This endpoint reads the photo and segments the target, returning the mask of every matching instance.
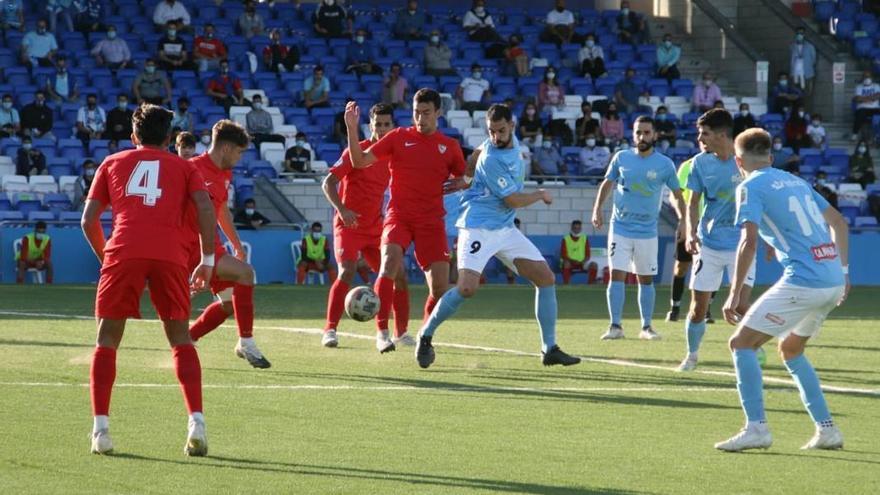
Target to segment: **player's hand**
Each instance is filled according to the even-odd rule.
[[[470,184],[466,182],[463,178],[459,177],[459,178],[450,179],[444,182],[443,187],[443,193],[448,194],[470,188]]]
[[[201,264],[199,264],[193,272],[190,279],[191,289],[196,292],[201,291],[206,289],[211,278],[214,267]]]
[[[538,191],[541,195],[541,200],[547,205],[548,205],[552,204],[553,200],[552,193],[548,190],[542,189],[538,189]]]
[[[845,287],[844,292],[840,299],[837,303],[837,306],[841,306],[845,301],[846,300],[851,289],[850,275],[849,277],[848,273],[846,276],[845,274]]]
[[[595,210],[592,215],[591,223],[595,229],[601,229],[604,223],[603,218],[602,212],[598,210]]]
[[[338,212],[343,222],[344,226],[349,227],[357,227],[357,219],[360,215],[352,210],[344,207]]]
[[[698,238],[694,235],[689,233],[686,239],[686,246],[687,250],[690,254],[695,255],[699,253],[700,247],[700,242]]]
[[[242,246],[238,245],[238,246],[234,247],[234,257],[239,260],[241,261],[245,261],[246,259],[246,253]]]
[[[344,116],[344,121],[348,129],[352,129],[352,128],[356,129],[359,124],[360,120],[360,109],[356,102],[352,101],[346,105]]]
[[[679,222],[677,226],[675,236],[676,242],[683,242],[686,238],[686,234],[687,230],[685,222]]]
[[[737,309],[739,305],[739,296],[732,290],[723,307],[723,314],[726,321],[732,325],[738,325],[742,317],[739,313]]]

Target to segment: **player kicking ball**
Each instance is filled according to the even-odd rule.
[[[679,220],[679,237],[684,232],[684,202],[674,165],[671,160],[654,149],[655,132],[653,119],[647,116],[639,116],[633,124],[633,138],[637,148],[617,152],[612,158],[594,204],[591,223],[598,230],[604,225],[602,207],[613,187],[613,212],[608,235],[608,259],[611,270],[611,280],[606,291],[611,324],[601,340],[612,340],[625,338],[621,323],[625,296],[625,282],[628,271],[638,276],[638,301],[642,327],[639,338],[647,340],[657,340],[662,337],[651,327],[656,295],[653,278],[658,273],[658,238],[657,225],[664,184],[670,189],[675,199],[675,207]]]
[[[470,188],[465,191],[463,211],[456,224],[460,228],[457,246],[458,281],[456,286],[442,296],[420,331],[415,356],[420,368],[428,368],[435,360],[432,338],[437,328],[457,311],[465,299],[472,297],[478,289],[482,272],[488,261],[494,256],[498,257],[505,265],[530,281],[536,288],[535,311],[541,333],[542,349],[542,364],[547,365],[573,365],[581,362],[580,358],[568,355],[556,345],[557,304],[554,275],[540,252],[514,225],[515,210],[540,201],[551,205],[553,196],[543,188],[533,192],[523,192],[523,181],[526,171],[514,133],[513,117],[508,107],[496,104],[490,107],[486,117],[489,136],[478,159]]]
[[[245,254],[228,207],[228,189],[232,176],[232,170],[240,159],[243,151],[248,147],[249,137],[244,128],[230,120],[220,120],[213,126],[211,146],[207,152],[189,160],[203,175],[214,206],[218,225],[233,245],[235,256],[230,256],[219,240],[219,236],[215,238],[215,248],[216,265],[210,281],[210,290],[217,300],[208,306],[190,328],[191,339],[195,342],[218,327],[234,314],[238,329],[239,339],[234,350],[237,356],[244,359],[255,368],[268,368],[272,365],[259,350],[253,338],[254,307],[253,298],[255,275],[252,267],[244,261]],[[197,246],[193,230],[190,265],[197,263]],[[190,226],[195,228],[195,219],[191,216]]]
[[[326,347],[338,347],[337,329],[344,307],[345,298],[358,271],[358,261],[360,255],[372,270],[378,273],[380,269],[381,257],[380,247],[383,224],[383,203],[390,176],[387,160],[378,162],[367,168],[353,168],[349,152],[345,151],[322,183],[323,194],[336,210],[334,218],[334,236],[335,256],[341,272],[329,291],[325,329],[322,336],[322,345]],[[398,268],[394,281],[393,304],[395,330],[392,342],[396,345],[415,346],[415,339],[407,333],[409,314],[409,300],[408,285],[405,271]],[[359,142],[361,149],[365,150],[394,129],[392,105],[379,103],[370,108],[369,121],[372,138]],[[385,339],[381,337],[377,342],[380,352],[386,348]],[[388,329],[387,319],[377,322],[379,329]],[[367,273],[361,275],[366,280]]]
[[[183,218],[190,204],[194,204],[200,245],[200,260],[192,273],[193,286],[199,290],[210,278],[214,261],[214,212],[201,175],[193,165],[167,151],[172,112],[155,105],[143,105],[134,111],[132,141],[138,148],[110,155],[98,169],[83,212],[82,227],[87,240],[102,265],[95,306],[98,334],[90,371],[90,390],[94,421],[90,450],[98,455],[112,452],[113,444],[109,432],[109,411],[111,394],[116,375],[116,356],[128,318],[140,318],[139,303],[144,289],[149,282],[151,301],[162,323],[171,348],[175,371],[182,390],[189,415],[188,434],[184,450],[187,455],[202,456],[208,452],[202,404],[201,368],[198,355],[187,330],[190,308],[190,276],[187,267],[191,237]],[[113,211],[113,235],[107,242],[99,216],[109,205]]]
[[[838,449],[843,447],[843,435],[834,424],[814,368],[803,353],[809,339],[817,333],[828,314],[846,298],[850,287],[848,272],[848,229],[846,221],[828,202],[803,180],[779,169],[772,168],[771,137],[765,130],[751,128],[737,136],[735,143],[737,165],[748,175],[736,191],[736,224],[743,229],[738,248],[733,286],[723,309],[725,320],[738,327],[729,342],[737,377],[737,386],[747,424],[737,435],[714,445],[718,450],[731,451],[770,447],[772,442],[764,408],[762,375],[756,351],[774,336],[779,338],[779,353],[798,388],[805,407],[816,426],[816,434],[801,448],[806,449]],[[759,236],[775,249],[777,258],[784,268],[783,276],[756,301],[745,315],[739,312],[739,296],[756,253]]]

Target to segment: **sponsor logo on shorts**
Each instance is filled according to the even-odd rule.
[[[772,313],[765,313],[764,318],[771,322],[781,326],[785,324],[785,320],[781,317]]]
[[[814,261],[833,260],[838,256],[835,244],[833,243],[827,243],[816,246],[810,248],[813,255]]]

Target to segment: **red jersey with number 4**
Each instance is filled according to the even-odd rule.
[[[359,214],[356,227],[345,227],[345,228],[379,236],[382,230],[384,193],[388,187],[390,173],[387,160],[381,160],[365,168],[358,169],[354,168],[351,162],[349,151],[346,149],[340,158],[329,171],[340,180],[338,193],[344,205],[348,208]],[[334,214],[334,228],[339,229],[344,228],[341,216]],[[364,140],[359,143],[362,150],[368,149],[372,142],[368,140]]]
[[[452,176],[463,176],[465,168],[465,160],[458,141],[447,136],[438,131],[428,135],[421,134],[415,127],[394,129],[368,149],[380,160],[389,160],[391,197],[388,208],[388,218],[415,221],[426,219],[442,219],[446,213],[443,207],[443,183]]]
[[[198,170],[188,162],[166,151],[153,148],[140,148],[114,154],[106,158],[98,169],[87,199],[99,201],[113,209],[113,233],[105,248],[104,266],[109,266],[126,259],[149,259],[167,261],[183,266],[187,266],[188,254],[188,239],[185,212],[192,206],[191,193],[205,189],[204,180]]]
[[[228,197],[228,188],[232,178],[232,170],[221,170],[213,161],[208,153],[203,154],[192,158],[189,161],[200,173],[204,180],[204,187],[209,193],[218,221],[222,210],[227,205]],[[198,244],[198,216],[194,203],[188,208],[187,223],[191,230],[191,239]],[[216,239],[215,244],[220,244],[220,237],[215,235]]]

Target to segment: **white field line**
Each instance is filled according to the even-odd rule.
[[[635,361],[580,356],[583,361],[616,366],[657,370],[677,373],[676,368],[642,363]],[[444,347],[532,357],[541,357],[539,353],[500,348],[452,343],[435,343],[435,347]],[[0,311],[0,315],[66,319],[93,320],[94,318],[89,316],[49,313],[6,311]],[[823,384],[822,389],[827,392],[843,393],[880,396],[880,390],[873,389],[857,388]],[[276,326],[254,326],[259,330],[273,330],[299,334],[322,335],[323,329]],[[795,383],[790,378],[763,376],[765,383],[770,383],[796,387]],[[736,377],[734,372],[698,369],[690,372],[705,375],[729,377]],[[371,336],[344,332],[336,332],[340,336],[354,339],[367,340],[372,340],[376,337]],[[159,320],[143,319],[141,320],[130,320],[128,322],[158,324]],[[220,327],[234,329],[235,325],[225,324]]]

